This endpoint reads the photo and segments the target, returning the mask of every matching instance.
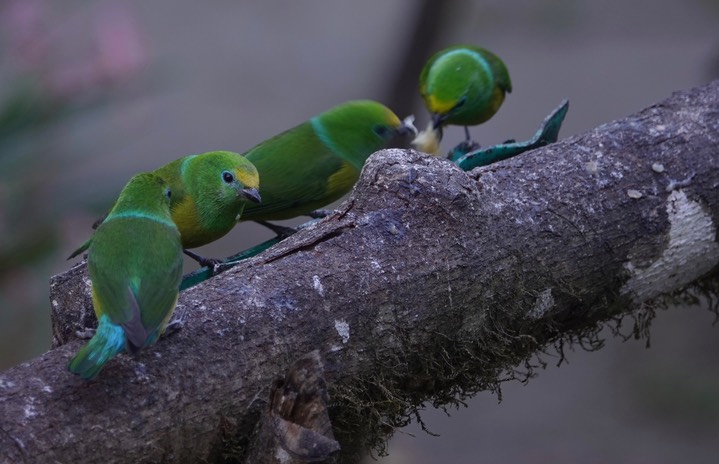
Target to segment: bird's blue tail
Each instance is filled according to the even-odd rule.
[[[77,354],[68,365],[68,369],[72,372],[86,379],[91,379],[97,376],[107,361],[125,349],[126,340],[125,333],[122,327],[112,323],[107,316],[102,315],[99,320],[99,324],[96,333],[92,338]]]

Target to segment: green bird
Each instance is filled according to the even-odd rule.
[[[348,193],[357,181],[366,159],[373,153],[384,147],[393,137],[411,132],[417,134],[409,119],[402,121],[387,107],[377,102],[368,100],[358,100],[343,103],[324,112],[299,125],[261,143],[243,155],[257,167],[261,181],[260,191],[262,203],[247,205],[240,220],[255,220],[277,231],[277,227],[264,222],[268,220],[281,220],[307,214],[336,200]]]
[[[214,151],[201,154],[187,156],[169,163],[153,171],[168,183],[173,193],[171,207],[172,218],[179,229],[185,254],[190,256],[204,266],[211,266],[215,260],[206,259],[186,249],[206,245],[224,236],[233,228],[249,204],[261,202],[259,191],[260,179],[256,167],[246,158],[236,153],[227,151]]]
[[[155,342],[162,333],[176,305],[182,273],[182,249],[179,232],[170,215],[170,189],[165,181],[153,174],[143,173],[133,177],[122,191],[113,208],[91,238],[88,250],[88,269],[91,282],[93,307],[98,320],[98,327],[93,337],[67,365],[70,371],[86,379],[91,379],[98,375],[106,362],[124,350],[132,354]]]
[[[260,202],[258,172],[251,162],[237,153],[226,151],[215,151],[182,157],[157,169],[152,172],[167,182],[172,192],[171,211],[172,218],[180,232],[184,253],[196,260],[203,266],[211,266],[218,260],[208,259],[188,250],[214,241],[224,236],[233,228],[248,202]],[[83,252],[89,246],[89,241],[72,254],[69,259]]]
[[[419,79],[419,89],[425,105],[432,115],[430,126],[412,142],[422,150],[436,155],[442,135],[442,128],[446,125],[464,125],[467,144],[471,142],[468,126],[480,124],[490,119],[498,110],[504,101],[506,93],[511,93],[512,87],[508,71],[501,58],[486,49],[470,45],[456,45],[441,50],[433,55],[424,66]]]

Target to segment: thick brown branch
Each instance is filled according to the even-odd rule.
[[[505,162],[465,174],[447,162],[410,151],[388,150],[372,156],[343,211],[294,236],[244,264],[183,293],[177,310],[185,317],[185,327],[134,358],[122,355],[111,361],[95,382],[85,382],[66,371],[67,360],[81,345],[74,334],[85,327],[91,308],[83,264],[52,280],[52,300],[56,349],[0,375],[0,462],[197,462],[242,459],[262,414],[267,414],[272,384],[306,353],[319,349],[329,393],[334,432],[346,459],[354,448],[379,439],[406,418],[412,406],[427,400],[443,403],[480,390],[496,388],[500,376],[531,355],[553,343],[584,340],[603,322],[665,292],[672,292],[710,272],[719,261],[716,226],[719,213],[719,87],[719,82],[681,93],[632,116]]]

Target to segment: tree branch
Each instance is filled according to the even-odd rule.
[[[716,224],[719,212],[719,80],[704,87],[682,92],[637,114],[502,163],[465,173],[446,161],[403,149],[382,151],[369,160],[352,195],[339,212],[239,266],[182,293],[177,311],[184,315],[185,327],[134,358],[122,354],[110,362],[96,381],[85,382],[66,371],[66,362],[81,346],[74,333],[93,323],[84,262],[50,281],[55,349],[0,375],[0,462],[82,462],[241,461],[265,441],[252,437],[274,415],[275,433],[285,450],[299,443],[284,435],[296,415],[283,413],[281,384],[305,385],[306,375],[290,374],[285,382],[276,383],[302,355],[318,350],[325,377],[306,396],[320,405],[327,385],[334,436],[320,433],[330,455],[334,438],[341,444],[343,462],[352,461],[369,445],[378,445],[424,401],[447,405],[481,390],[497,390],[500,381],[532,368],[531,355],[576,342],[597,348],[600,325],[707,275],[719,264]],[[266,462],[308,458],[290,454],[279,457],[266,454]],[[649,324],[638,314],[636,328],[641,331]],[[302,422],[303,434],[316,429]],[[300,417],[321,417],[306,410]]]

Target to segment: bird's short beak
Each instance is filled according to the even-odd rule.
[[[251,201],[255,203],[261,203],[261,198],[259,193],[257,189],[253,188],[245,188],[240,191],[240,195]]]
[[[397,135],[403,136],[412,134],[411,135],[415,136],[419,133],[417,129],[414,125],[414,121],[415,119],[414,115],[410,115],[402,120],[401,125],[397,129]]]
[[[441,114],[433,113],[431,119],[432,127],[437,133],[438,140],[442,141],[443,135],[443,124],[447,117],[447,114]]]
[[[441,131],[441,128],[448,115],[446,114],[433,113],[431,118],[434,130],[435,129],[440,129]]]

